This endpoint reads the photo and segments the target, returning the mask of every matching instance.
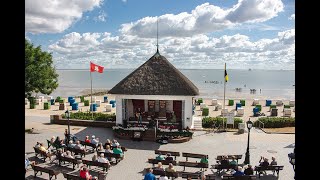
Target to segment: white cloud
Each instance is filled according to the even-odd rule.
[[[127,3],[127,0],[122,0],[123,3]]]
[[[287,19],[291,20],[295,20],[295,14],[293,14]]]
[[[295,55],[295,30],[291,29],[283,32],[278,32],[278,37],[271,39],[262,39],[252,42],[248,36],[237,34],[229,36],[225,35],[218,37],[211,37],[202,34],[181,38],[182,37],[173,38],[167,37],[159,39],[159,48],[160,54],[165,56],[170,62],[178,68],[215,68],[227,61],[230,68],[250,68],[277,69],[281,68],[286,69],[294,69]],[[50,51],[52,51],[54,56],[54,61],[58,68],[66,68],[68,65],[71,68],[87,68],[90,60],[93,60],[101,65],[105,65],[109,68],[135,68],[141,65],[153,55],[156,51],[156,39],[139,38],[138,36],[126,35],[112,36],[112,34],[107,32],[103,33],[87,33],[81,34],[73,32],[66,35],[60,40],[49,46]]]
[[[40,33],[58,33],[62,32],[70,27],[73,23],[81,18],[84,12],[93,10],[94,8],[99,7],[103,2],[103,0],[87,0],[83,1],[71,0],[25,0],[25,31],[28,32],[37,34]]]
[[[105,22],[106,20],[107,15],[103,10],[101,11],[100,11],[98,16],[96,17],[94,17],[94,21],[99,22],[97,21]]]
[[[196,7],[191,13],[183,12],[179,14],[166,14],[158,17],[159,27],[159,33],[162,37],[166,37],[170,36],[173,37],[192,36],[198,34],[211,32],[221,30],[232,27],[241,23],[250,23],[263,22],[277,16],[279,12],[282,12],[284,6],[281,0],[239,0],[238,3],[231,8],[227,9],[223,9],[217,6],[205,3]],[[120,30],[123,34],[136,35],[140,37],[154,37],[156,33],[156,29],[157,17],[146,17],[134,22],[123,24]]]

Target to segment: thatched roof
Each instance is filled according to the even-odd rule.
[[[158,51],[147,61],[126,77],[111,89],[108,93],[113,94],[143,95],[179,95],[192,96],[199,95],[199,91],[197,87],[186,77],[169,62],[165,57],[160,55]]]

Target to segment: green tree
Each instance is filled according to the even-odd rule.
[[[51,53],[46,52],[41,50],[41,46],[35,47],[29,41],[25,39],[25,97],[28,98],[34,93],[40,93],[48,95],[52,93],[58,86],[58,75],[54,67],[52,66],[53,62]]]

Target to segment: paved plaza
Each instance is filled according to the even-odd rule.
[[[140,141],[142,142],[118,139],[119,143],[129,149],[125,154],[125,159],[121,161],[116,165],[111,167],[108,172],[107,179],[114,180],[139,180],[143,179],[144,169],[153,166],[147,162],[147,158],[155,158],[154,150],[158,149],[163,150],[205,154],[209,154],[209,168],[204,174],[212,174],[211,165],[216,164],[215,158],[217,155],[232,154],[242,154],[243,156],[239,163],[243,163],[247,144],[247,133],[239,134],[231,132],[219,133],[207,133],[204,131],[195,131],[193,139],[188,142],[179,144],[171,144],[161,145],[154,142]],[[295,142],[295,134],[266,134],[261,131],[256,129],[251,129],[250,140],[250,161],[253,166],[258,164],[261,155],[269,159],[273,156],[277,159],[278,165],[283,165],[284,169],[280,173],[279,180],[293,180],[294,174],[292,166],[288,160],[288,153],[293,152],[293,146]],[[52,136],[64,138],[64,130],[68,127],[65,125],[60,125],[50,124],[49,117],[26,116],[25,123],[26,128],[34,128],[36,134],[25,134],[25,152],[31,160],[35,160],[33,146],[38,142],[43,142],[47,147],[46,139],[50,139]],[[86,135],[94,135],[99,138],[103,144],[108,139],[114,139],[112,129],[108,128],[85,127],[75,126],[71,126],[71,133],[76,135],[80,139],[84,139]],[[79,167],[72,171],[72,165],[59,168],[54,160],[51,164],[48,159],[44,166],[49,166],[62,172],[79,172]],[[30,168],[26,175],[27,179],[33,179],[33,170]],[[48,174],[44,173],[41,175],[39,174],[37,179],[48,179]],[[90,172],[94,175],[101,168],[92,167]],[[199,170],[198,168],[190,168],[186,167],[186,171],[191,172],[195,172]],[[278,179],[269,175],[259,179]],[[94,153],[89,153],[84,159],[91,159]],[[63,175],[61,172],[56,179],[64,179]],[[178,157],[176,161],[185,161],[184,157]],[[175,166],[176,170],[183,170],[183,167]],[[189,159],[195,161],[200,159]]]

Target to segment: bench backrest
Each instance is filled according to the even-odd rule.
[[[82,160],[82,163],[87,165],[90,166],[96,166],[103,167],[108,169],[110,167],[108,163],[104,163],[96,161],[84,160]]]
[[[278,166],[270,165],[268,166],[255,166],[255,171],[272,170],[283,170],[283,167],[285,166]]]
[[[224,179],[229,179],[242,180],[246,180],[257,179],[256,175],[251,175],[237,176],[228,175],[224,175],[223,178]]]
[[[236,158],[237,160],[242,158],[242,155],[227,155],[227,159],[232,159],[232,156],[235,156],[235,160]],[[219,160],[223,159],[222,158],[222,155],[218,155],[216,159]]]
[[[86,178],[82,178],[78,175],[68,174],[70,173],[65,173],[63,174],[64,178],[75,180],[86,180]]]
[[[65,161],[73,163],[78,163],[78,160],[73,158],[61,156],[62,155],[55,156],[59,159],[57,160],[64,161]]]
[[[104,153],[104,156],[107,157],[112,157],[117,158],[115,159],[121,158],[120,154],[108,153]]]
[[[212,165],[213,167],[213,169],[233,169],[238,165],[227,164],[229,165],[214,164],[216,165]],[[241,166],[240,163],[239,166]]]
[[[70,147],[67,147],[67,151],[68,150],[75,153],[85,154],[85,149],[78,149]]]
[[[148,159],[148,163],[157,164],[159,163],[157,162],[160,162],[164,165],[169,165],[169,163],[173,163],[171,164],[175,165],[178,163],[174,160],[172,161],[164,160],[150,159]]]
[[[89,146],[95,148],[97,147],[97,145],[92,143],[87,142],[80,140],[79,140],[81,145]]]
[[[176,156],[174,157],[179,156],[180,156],[180,152],[169,151],[159,150],[155,150],[155,154],[159,154],[166,155],[164,154],[170,153],[171,155],[172,156]]]
[[[36,165],[32,165],[32,169],[35,171],[38,171],[50,174],[51,175],[56,175],[60,173],[57,171],[55,171],[51,169],[45,168],[47,167],[43,167]]]
[[[204,168],[208,168],[208,164],[206,163],[189,162],[187,161],[179,161],[179,166],[191,167]]]
[[[216,179],[216,175],[212,174],[205,175],[206,178],[204,179],[209,180],[215,180]]]
[[[179,173],[177,172],[167,172],[155,169],[153,171],[154,176],[155,175],[161,175],[159,176],[164,175],[166,175],[168,177],[176,177],[176,179],[179,175]]]
[[[184,178],[200,179],[201,179],[202,173],[200,172],[190,173],[192,172],[181,172],[181,177]]]
[[[188,153],[184,153],[183,151],[182,156],[182,157],[186,157],[197,158],[201,158],[205,157],[208,158],[208,155],[202,154]]]

